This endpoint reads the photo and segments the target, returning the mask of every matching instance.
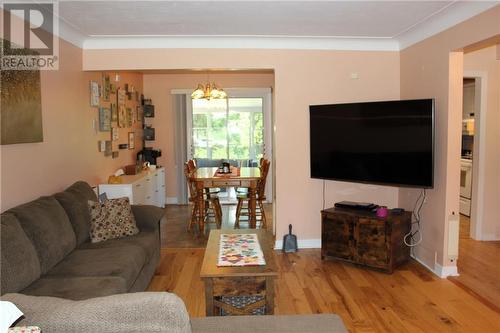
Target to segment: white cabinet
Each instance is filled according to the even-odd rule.
[[[158,168],[157,170],[144,172],[136,175],[125,175],[121,176],[123,183],[119,184],[99,184],[99,194],[106,193],[107,197],[111,199],[122,197],[128,197],[131,204],[140,205],[153,205],[161,207],[165,207],[165,198],[166,194],[165,179],[165,168]]]

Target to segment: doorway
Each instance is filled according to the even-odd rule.
[[[500,155],[498,135],[500,131],[500,76],[500,53],[497,45],[492,45],[465,52],[463,58],[463,106],[460,187],[460,226],[459,251],[457,264],[459,276],[449,278],[461,287],[474,293],[481,297],[485,304],[497,309],[500,305],[500,290],[496,287],[500,273],[500,266],[495,264],[500,253],[500,208],[498,204],[498,195],[500,187]],[[470,207],[465,200],[470,194]]]
[[[221,161],[227,161],[232,165],[238,167],[257,167],[261,158],[272,159],[271,106],[271,90],[267,88],[258,89],[254,88],[241,88],[239,89],[226,89],[229,98],[221,100],[210,100],[202,99],[192,100],[188,105],[186,115],[186,129],[187,159],[196,159],[198,167],[215,167],[220,165]],[[234,188],[221,189],[219,196],[221,203],[230,204],[237,204],[236,192]],[[269,174],[266,184],[266,198],[268,203],[272,203],[272,174]]]

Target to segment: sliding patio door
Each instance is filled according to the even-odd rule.
[[[222,100],[193,100],[187,111],[186,126],[188,157],[199,159],[201,166],[218,164],[220,160],[224,159],[240,166],[257,166],[259,159],[263,157],[270,159],[272,155],[271,146],[271,89],[227,89],[228,99]],[[267,184],[266,196],[271,202],[272,194],[272,176],[270,172]]]

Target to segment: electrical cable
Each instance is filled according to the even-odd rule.
[[[420,230],[421,226],[420,227],[421,217],[421,210],[423,206],[426,201],[426,189],[423,189],[416,201],[414,207],[412,214],[412,219],[410,231],[403,237],[404,244],[408,246],[413,248],[421,243],[423,239],[422,234]]]
[[[322,193],[323,197],[323,206],[322,208],[324,211],[325,207],[325,180],[323,180],[323,195]]]

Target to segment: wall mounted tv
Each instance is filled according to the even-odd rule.
[[[433,188],[434,136],[434,99],[420,99],[416,100],[387,101],[323,105],[310,105],[310,170],[313,178],[420,188]]]

